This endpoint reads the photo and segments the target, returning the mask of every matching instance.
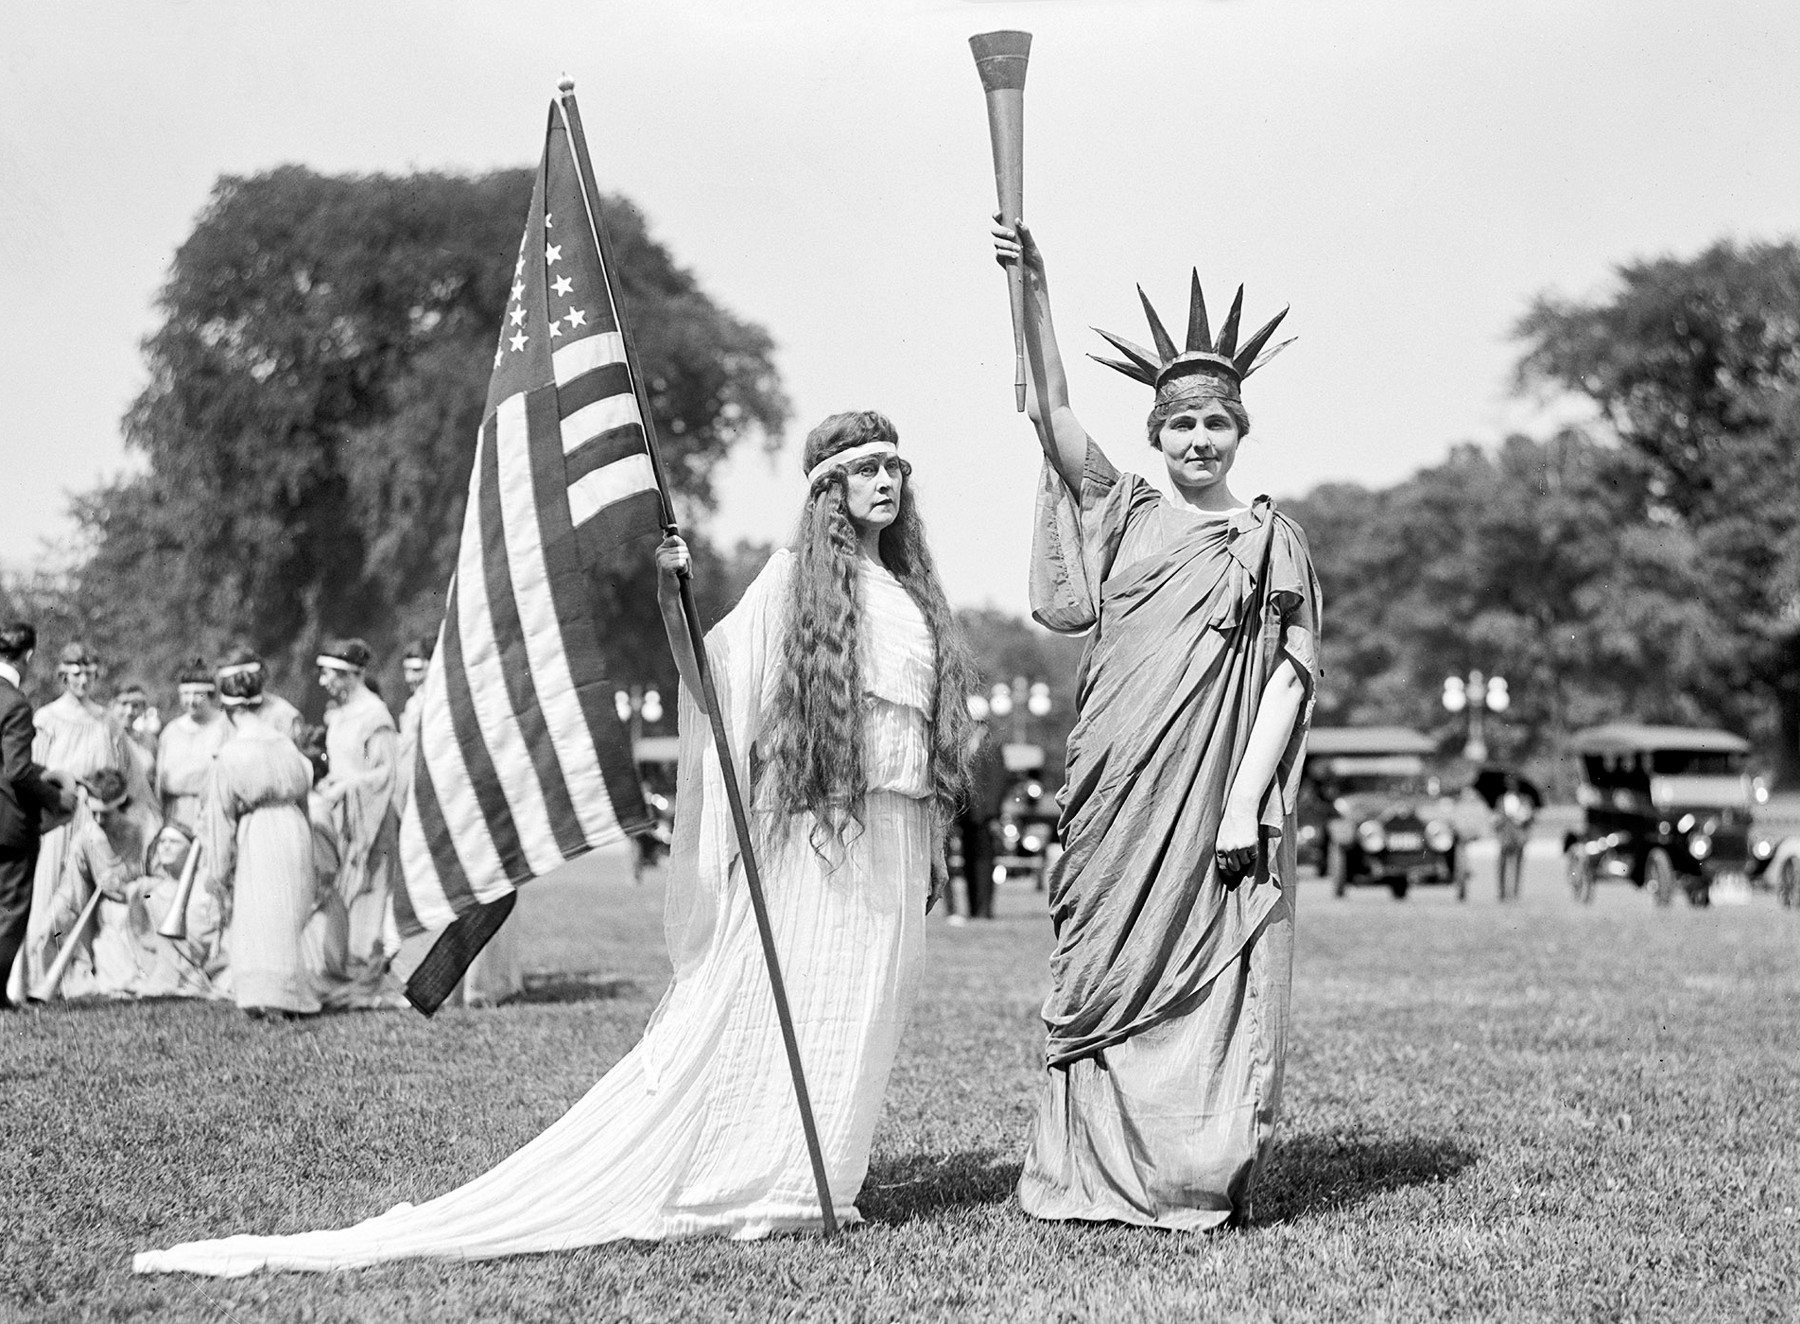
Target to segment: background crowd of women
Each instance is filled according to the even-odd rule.
[[[57,655],[58,698],[36,710],[32,760],[80,788],[75,816],[44,835],[38,856],[26,940],[9,974],[9,999],[190,997],[228,1000],[258,1018],[305,1016],[329,1009],[404,1005],[388,972],[393,936],[385,927],[398,824],[417,738],[417,704],[410,698],[398,722],[366,679],[371,653],[360,639],[332,641],[318,655],[317,677],[328,698],[323,727],[309,727],[293,703],[269,690],[263,660],[247,646],[233,649],[216,667],[196,658],[176,676],[177,715],[164,724],[143,685],[123,683],[102,702],[102,660],[84,643],[72,640]],[[469,1002],[497,1002],[520,990],[515,948],[509,935],[493,942],[463,990]],[[424,681],[430,645],[422,640],[408,649],[403,671],[413,691]],[[194,851],[182,922],[167,923]]]

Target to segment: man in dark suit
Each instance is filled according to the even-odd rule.
[[[36,643],[36,631],[30,624],[14,622],[0,626],[0,975],[10,972],[26,934],[40,834],[44,826],[73,811],[74,793],[30,760],[35,731],[30,704],[21,689]],[[12,1006],[0,987],[0,1010]]]

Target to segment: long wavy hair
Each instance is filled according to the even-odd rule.
[[[863,688],[858,645],[861,611],[858,532],[849,514],[847,471],[834,465],[812,483],[791,544],[796,561],[788,607],[782,662],[761,775],[765,805],[776,811],[776,830],[785,834],[793,816],[809,812],[815,819],[811,845],[822,854],[827,840],[842,846],[850,824],[862,825],[868,784],[863,735]],[[897,517],[879,536],[879,557],[920,609],[935,644],[936,679],[930,725],[929,770],[933,823],[941,834],[954,819],[968,791],[972,722],[965,705],[976,674],[930,557],[910,477],[901,484]],[[807,435],[801,465],[807,473],[830,455],[877,440],[898,444],[897,430],[886,417],[870,410],[828,416]]]

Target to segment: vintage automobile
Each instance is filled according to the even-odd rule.
[[[1030,880],[1038,890],[1042,890],[1049,867],[1061,852],[1057,831],[1059,810],[1040,775],[1028,774],[1015,780],[1003,797],[998,814],[990,826],[994,842],[997,880],[1018,878]]]
[[[1711,729],[1617,723],[1578,732],[1569,741],[1582,777],[1577,797],[1584,810],[1584,825],[1564,838],[1566,877],[1578,901],[1590,902],[1599,881],[1623,878],[1648,891],[1657,905],[1668,905],[1679,890],[1695,905],[1709,905],[1713,884],[1726,880],[1745,886],[1755,856],[1750,837],[1755,792],[1747,769],[1749,745],[1732,733]]]
[[[1403,727],[1314,728],[1309,735],[1297,823],[1297,850],[1331,878],[1335,895],[1342,897],[1352,885],[1385,884],[1396,898],[1404,898],[1415,884],[1453,884],[1458,900],[1466,898],[1468,878],[1453,803],[1429,768],[1437,747],[1424,735]]]

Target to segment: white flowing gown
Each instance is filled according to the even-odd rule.
[[[474,1259],[585,1246],[613,1240],[723,1235],[745,1239],[819,1224],[821,1217],[764,964],[706,719],[684,691],[681,706],[682,755],[667,920],[674,979],[640,1043],[558,1122],[483,1177],[422,1205],[405,1205],[347,1229],[285,1236],[238,1236],[138,1254],[135,1271],[242,1275],[261,1269],[330,1270],[414,1257]],[[831,867],[814,853],[801,822],[783,847],[758,854],[837,1217],[852,1223],[886,1084],[916,986],[923,953],[933,835],[930,827],[927,723],[936,671],[931,636],[915,604],[887,571],[869,565],[861,576],[865,746],[869,775],[866,826]],[[749,755],[774,691],[792,555],[778,551],[737,608],[707,638],[720,699],[745,787]]]

